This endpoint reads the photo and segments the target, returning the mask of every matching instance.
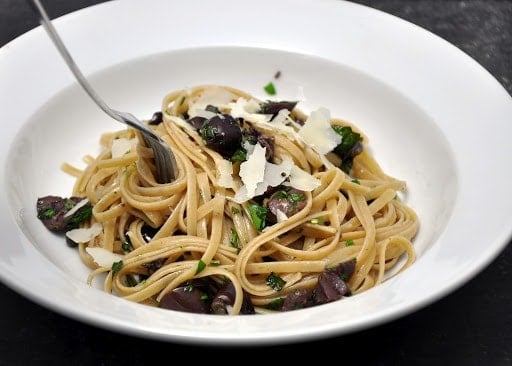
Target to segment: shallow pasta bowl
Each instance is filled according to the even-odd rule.
[[[496,80],[471,58],[441,39],[409,23],[369,8],[342,1],[284,0],[277,1],[263,0],[255,7],[233,0],[175,2],[162,0],[140,1],[120,0],[84,9],[55,20],[55,24],[83,71],[108,102],[141,117],[150,117],[168,92],[199,84],[225,84],[241,89],[265,100],[264,85],[274,79],[278,97],[300,100],[300,108],[306,112],[325,106],[333,115],[353,122],[369,137],[372,153],[387,173],[407,182],[406,202],[418,212],[421,227],[415,242],[417,262],[394,278],[362,294],[313,308],[269,315],[229,317],[179,313],[128,302],[85,284],[88,272],[73,248],[67,248],[60,238],[47,232],[35,216],[34,205],[38,196],[53,193],[67,195],[74,182],[58,169],[63,161],[79,164],[83,155],[97,153],[99,134],[119,127],[103,115],[76,84],[42,29],[36,28],[0,49],[0,111],[2,124],[1,211],[0,277],[5,284],[36,302],[72,318],[120,332],[167,341],[212,344],[274,344],[343,334],[390,321],[427,305],[466,283],[502,251],[512,233],[512,196],[508,194],[512,149],[507,139],[511,134],[512,99]],[[492,141],[482,157],[480,141]],[[214,23],[208,14],[217,13]]]

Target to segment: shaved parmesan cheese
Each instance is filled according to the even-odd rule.
[[[232,176],[233,172],[233,166],[231,162],[222,158],[217,164],[216,169],[217,167],[217,183],[221,186],[227,188],[234,188],[234,181]]]
[[[285,156],[281,164],[273,164],[264,160],[263,175],[259,173],[255,175],[253,168],[252,163],[248,164],[244,170],[240,169],[240,176],[245,184],[246,180],[252,184],[256,181],[256,188],[252,191],[252,185],[250,188],[245,185],[240,188],[236,193],[234,199],[237,203],[242,203],[254,197],[262,194],[267,190],[269,186],[275,187],[281,184],[289,175],[294,164],[290,157]],[[257,154],[261,154],[261,149],[263,152],[263,160],[264,158],[264,153],[266,149],[257,144],[253,147],[258,151]],[[255,170],[257,168],[255,163],[254,168]],[[262,159],[260,155],[258,159]]]
[[[273,117],[270,115],[255,113],[261,109],[258,102],[254,100],[249,100],[249,101],[244,98],[240,97],[237,101],[233,103],[229,103],[228,106],[231,110],[230,114],[235,118],[242,118],[247,121],[257,124],[265,123],[269,121]]]
[[[305,171],[294,165],[291,170],[289,178],[289,182],[285,182],[284,185],[287,185],[299,190],[306,191],[311,191],[321,185],[321,181],[316,178]]]
[[[290,111],[286,109],[281,109],[277,114],[272,120],[272,124],[286,125],[293,121],[291,119],[289,116],[290,112]]]
[[[317,110],[312,112],[307,119],[303,127],[299,130],[299,134],[308,145],[314,150],[321,155],[324,155],[333,150],[337,145],[341,143],[341,136],[332,129],[330,122],[330,112],[324,108],[320,108]]]
[[[91,227],[87,228],[80,228],[71,230],[66,232],[66,236],[71,240],[76,243],[84,243],[88,242],[93,239],[97,236],[102,232],[103,228],[102,224],[98,223],[94,223]]]
[[[276,214],[276,218],[278,223],[285,221],[289,218],[288,217],[283,211],[279,210],[277,210]]]
[[[241,187],[240,187],[236,193],[233,198],[234,201],[238,203],[242,203],[247,201],[253,197],[248,194],[246,186],[245,185]]]
[[[264,183],[268,186],[274,187],[279,185],[289,176],[291,171],[294,164],[291,158],[285,155],[281,164],[274,164],[266,162],[265,168]]]
[[[224,88],[218,87],[210,87],[203,92],[199,97],[199,98],[189,105],[188,115],[191,117],[198,115],[197,113],[203,113],[197,111],[201,110],[205,110],[208,105],[216,106],[220,108],[225,106],[237,97],[235,95]]]
[[[262,195],[267,190],[269,186],[274,187],[279,185],[287,178],[290,173],[293,163],[290,158],[282,163],[278,165],[266,162],[265,167],[264,180],[261,182],[259,182],[256,190],[254,196]]]
[[[65,218],[71,216],[75,213],[81,208],[86,205],[89,201],[87,198],[84,198],[84,199],[80,201],[71,209],[64,215]]]
[[[119,139],[114,139],[112,142],[111,152],[112,154],[112,158],[117,158],[121,157],[127,153],[134,150],[137,142],[137,139],[117,138]]]
[[[99,247],[87,247],[85,250],[93,259],[96,264],[101,267],[112,267],[113,263],[119,262],[119,261],[123,260],[123,256],[109,251],[103,248]]]
[[[243,162],[240,166],[240,170],[239,174],[241,179],[244,184],[247,191],[247,195],[252,198],[255,194],[258,183],[263,182],[264,178],[266,161],[265,156],[266,148],[265,148],[258,144],[254,145],[254,149],[250,155],[248,155],[247,160]]]
[[[290,112],[286,109],[281,109],[278,113],[272,120],[268,119],[253,122],[255,126],[256,126],[267,131],[270,131],[272,134],[277,133],[281,134],[293,141],[296,141],[300,143],[304,143],[303,138],[299,135],[294,127],[295,123],[289,116]]]

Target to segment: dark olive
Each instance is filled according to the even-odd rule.
[[[274,150],[274,137],[264,134],[257,130],[252,126],[247,127],[249,128],[244,129],[243,134],[246,141],[253,145],[259,143],[262,147],[266,148],[265,157],[268,162],[273,162]]]
[[[351,290],[347,283],[348,279],[351,277],[355,270],[356,261],[353,259],[341,263],[333,267],[325,269],[319,276],[317,284],[314,289],[298,289],[287,295],[284,300],[281,310],[286,311],[305,308],[322,304],[338,300],[345,296],[351,296]]]
[[[325,271],[319,276],[317,285],[315,289],[315,299],[318,304],[321,304],[341,299],[345,295],[349,293],[349,288],[345,281],[343,281],[340,277],[335,271],[330,271]]]
[[[289,217],[303,209],[307,205],[306,197],[302,191],[293,188],[288,190],[282,189],[277,191],[273,193],[266,204],[268,210],[275,216],[270,218],[273,222],[278,215],[278,211],[282,213]]]
[[[196,130],[199,130],[201,128],[203,124],[206,120],[206,118],[201,116],[196,116],[189,119],[188,118],[188,123],[192,125]]]
[[[364,148],[362,143],[363,142],[359,141],[350,149],[349,154],[352,157],[354,157],[358,155],[362,152]]]
[[[336,266],[329,269],[331,271],[333,271],[337,273],[342,279],[347,280],[351,277],[355,270],[356,262],[355,258],[341,263]]]
[[[287,311],[305,308],[309,307],[313,305],[313,291],[308,289],[298,289],[287,295],[285,299],[281,308],[282,311]]]
[[[90,218],[92,214],[92,206],[89,202],[82,206],[71,215],[66,215],[73,207],[85,198],[73,196],[68,198],[50,195],[37,198],[36,206],[37,218],[41,220],[45,227],[49,230],[57,232],[65,232],[72,229],[78,228],[80,223]]]
[[[152,117],[149,122],[150,125],[157,125],[163,122],[163,113],[159,111],[156,111],[152,116]]]
[[[204,141],[206,146],[221,154],[225,158],[229,158],[241,147],[242,137],[242,132],[240,127],[233,117],[227,114],[217,114],[217,115],[205,121],[199,130],[199,132]]]
[[[189,286],[183,286],[175,288],[173,291],[169,292],[163,296],[160,302],[159,307],[172,310],[194,313],[209,313],[210,309],[210,302],[204,292],[199,288],[191,285]]]
[[[145,242],[150,242],[155,235],[159,230],[159,228],[154,228],[146,224],[144,224],[141,229],[141,234]]]
[[[236,297],[235,288],[232,282],[228,282],[218,290],[214,297],[212,301],[211,308],[213,314],[222,314],[220,315],[228,314],[228,307],[233,305]],[[242,307],[239,314],[254,314],[255,310],[249,295],[244,291]]]
[[[265,102],[260,104],[260,113],[265,114],[270,114],[274,116],[276,116],[281,110],[285,109],[291,112],[295,107],[297,105],[298,101],[267,101]]]
[[[148,273],[146,274],[150,275],[152,274],[162,267],[166,261],[166,258],[158,258],[154,260],[153,261],[142,264],[143,267],[147,269]]]

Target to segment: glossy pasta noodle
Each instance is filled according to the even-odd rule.
[[[152,151],[145,146],[137,132],[130,128],[103,134],[101,138],[102,152],[97,156],[86,156],[84,170],[64,163],[63,170],[76,177],[72,195],[87,198],[92,206],[92,217],[81,225],[82,230],[100,227],[96,234],[78,247],[83,262],[92,269],[88,282],[103,281],[105,291],[135,302],[158,306],[175,290],[188,284],[189,291],[195,279],[210,279],[212,283],[231,283],[234,298],[225,312],[234,315],[243,313],[244,303],[248,298],[256,314],[282,309],[283,300],[291,294],[307,294],[308,300],[293,308],[311,306],[311,297],[318,297],[319,278],[327,269],[352,263],[349,275],[341,278],[347,289],[338,298],[358,294],[371,288],[408,267],[416,258],[412,242],[419,227],[418,215],[399,198],[407,184],[386,174],[368,151],[368,138],[354,125],[339,119],[331,118],[324,108],[305,116],[294,104],[273,104],[274,110],[266,113],[261,106],[265,103],[242,91],[230,87],[207,85],[172,92],[163,99],[161,112],[154,115],[161,120],[148,124],[173,149],[179,169],[178,177],[171,183],[160,184],[155,181]],[[238,147],[228,146],[229,153],[207,144],[208,131],[192,124],[221,114],[232,115],[237,125],[243,126],[243,138]],[[332,137],[332,130],[320,132],[322,119],[331,126],[348,127],[360,138],[358,152],[348,159],[351,165],[341,169],[342,159],[313,139]],[[269,210],[270,195],[276,193],[291,200],[285,208],[293,208],[288,214],[274,208],[274,216]],[[101,248],[106,264],[96,258],[92,248]],[[238,160],[233,157],[240,152],[245,154]],[[261,218],[255,208],[268,215]],[[313,126],[305,133],[299,132],[307,126]],[[111,260],[104,252],[113,253]]]

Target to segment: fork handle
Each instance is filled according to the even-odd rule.
[[[54,44],[70,69],[82,87],[97,105],[107,114],[114,119],[124,123],[125,121],[110,108],[99,96],[91,86],[78,67],[58,34],[46,12],[39,0],[26,0],[30,7],[38,17],[41,24],[48,34]]]

